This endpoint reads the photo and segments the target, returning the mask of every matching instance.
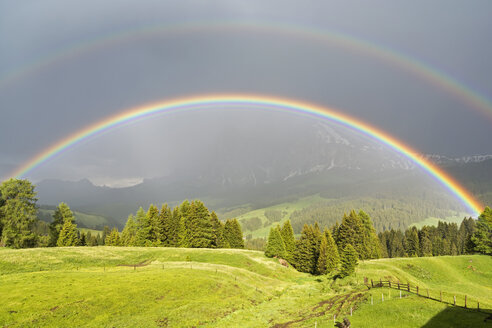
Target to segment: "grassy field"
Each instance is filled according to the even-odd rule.
[[[287,220],[293,212],[297,210],[301,210],[313,204],[314,204],[327,199],[324,199],[318,195],[315,195],[307,197],[301,198],[293,202],[288,202],[268,207],[250,211],[236,217],[240,220],[242,220],[254,217],[258,217],[264,225],[268,220],[265,215],[265,211],[272,210],[280,211],[284,214],[281,220],[271,223],[266,226],[259,229],[253,231],[249,231],[244,228],[244,234],[251,234],[253,238],[267,238],[271,227],[276,225],[281,224]]]
[[[333,315],[339,319],[348,316],[355,327],[466,327],[465,322],[476,327],[488,327],[484,320],[491,313],[479,313],[453,307],[407,293],[400,300],[398,291],[378,288],[369,291],[362,283],[362,277],[390,279],[417,284],[437,296],[441,289],[447,297],[456,294],[459,299],[466,294],[474,307],[478,299],[483,309],[492,309],[492,257],[481,256],[369,260],[360,264],[354,277],[334,281],[328,277],[314,277],[282,266],[274,259],[268,259],[260,252],[244,250],[224,250],[157,248],[79,247],[14,250],[0,249],[0,293],[2,300],[0,311],[0,327],[59,327],[63,326],[112,327],[312,327],[333,327]],[[381,292],[386,298],[381,302]]]

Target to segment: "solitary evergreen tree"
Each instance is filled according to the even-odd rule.
[[[285,258],[286,254],[286,251],[284,242],[281,235],[279,227],[271,227],[266,247],[265,255],[268,257],[272,257],[276,256],[281,258]]]
[[[283,225],[281,231],[281,235],[284,242],[286,251],[285,255],[285,259],[292,264],[293,264],[294,259],[295,247],[295,239],[293,229],[290,220],[287,220]]]
[[[357,266],[358,262],[358,255],[355,249],[351,244],[347,244],[343,250],[341,259],[341,263],[340,276],[341,277],[343,278],[352,274],[355,272],[355,267]]]
[[[66,246],[77,246],[79,241],[78,242],[77,233],[77,228],[75,224],[69,219],[67,219],[64,223],[60,232],[59,237],[57,242],[57,246],[61,247]]]

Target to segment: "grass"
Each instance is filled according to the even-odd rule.
[[[73,211],[75,218],[76,222],[82,224],[87,227],[91,227],[102,226],[107,225],[111,227],[113,224],[106,218],[102,216],[83,213],[77,211]],[[40,215],[45,218],[49,218],[51,223],[53,215],[55,211],[47,209],[39,209]]]
[[[424,226],[437,226],[439,221],[441,221],[449,223],[455,223],[459,226],[463,220],[464,218],[469,216],[469,214],[465,213],[461,213],[458,215],[454,216],[450,216],[443,219],[441,218],[430,217],[418,222],[411,224],[410,223],[410,227],[414,226],[419,229],[420,229]]]
[[[335,281],[328,276],[316,277],[283,267],[274,259],[267,258],[260,252],[244,250],[230,250],[118,247],[69,247],[19,250],[0,249],[0,293],[2,300],[0,311],[0,327],[49,327],[72,326],[101,327],[311,327],[333,327],[333,315],[340,319],[347,315],[355,327],[439,327],[438,322],[466,326],[465,322],[472,322],[475,327],[482,327],[486,314],[466,311],[404,292],[401,300],[398,291],[378,288],[369,291],[361,282],[364,276],[374,279],[397,279],[431,289],[432,294],[442,290],[450,294],[467,295],[474,300],[479,300],[483,308],[492,309],[492,257],[473,256],[374,260],[360,263],[355,276]],[[385,294],[385,301],[381,303],[381,293]],[[350,307],[354,313],[350,318]]]
[[[252,231],[244,230],[244,234],[251,234],[253,238],[267,238],[271,227],[279,224],[283,224],[290,216],[294,211],[301,210],[313,204],[317,203],[321,201],[326,200],[317,194],[317,195],[310,196],[298,199],[297,201],[291,202],[287,202],[264,208],[249,211],[241,215],[237,216],[239,220],[248,218],[257,217],[261,219],[262,225],[269,221],[268,220],[265,215],[265,211],[270,210],[277,210],[283,212],[284,214],[281,220],[267,225],[256,230]]]

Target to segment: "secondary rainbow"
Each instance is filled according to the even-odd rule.
[[[95,123],[61,140],[44,150],[13,172],[11,176],[21,178],[34,169],[50,159],[80,142],[120,126],[153,116],[171,112],[223,107],[235,108],[233,107],[260,108],[277,111],[288,112],[328,119],[361,132],[387,145],[410,159],[436,179],[462,202],[476,216],[483,210],[483,206],[463,187],[444,171],[435,165],[421,157],[418,152],[395,138],[376,128],[338,111],[310,103],[281,98],[253,95],[231,94],[233,95],[208,95],[176,99],[134,108]]]
[[[396,50],[370,40],[366,40],[340,31],[320,29],[307,26],[257,21],[192,21],[192,22],[161,25],[150,25],[121,31],[90,39],[80,43],[71,44],[12,71],[0,77],[0,88],[1,88],[16,80],[53,65],[57,65],[63,60],[69,60],[84,54],[148,37],[164,36],[195,35],[200,33],[237,32],[255,33],[259,35],[269,34],[284,35],[302,40],[309,40],[316,43],[333,45],[360,54],[378,59],[384,63],[393,65],[447,92],[469,107],[477,110],[490,120],[492,120],[492,104],[490,100],[465,84],[447,73],[415,57]]]

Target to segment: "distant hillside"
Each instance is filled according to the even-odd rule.
[[[221,213],[230,212],[241,208],[251,210],[269,207],[285,203],[294,203],[303,198],[318,195],[326,201],[340,200],[340,203],[357,205],[368,212],[382,214],[380,220],[387,227],[403,227],[430,217],[444,217],[467,211],[463,205],[430,176],[407,158],[384,147],[373,140],[330,124],[309,124],[305,122],[290,134],[283,132],[275,136],[275,142],[267,140],[262,147],[255,147],[254,143],[248,144],[247,149],[238,149],[233,141],[216,145],[214,161],[187,164],[167,176],[145,179],[141,183],[131,187],[115,188],[96,186],[86,179],[74,182],[54,180],[45,180],[37,183],[39,203],[45,205],[56,205],[63,200],[75,211],[101,216],[122,228],[130,212],[134,214],[140,206],[147,208],[151,204],[159,205],[166,202],[173,207],[185,199],[202,199],[214,210]],[[486,204],[492,204],[492,160],[489,155],[473,156],[456,159],[435,155],[424,156],[440,165]],[[336,210],[326,221],[333,221],[340,211]],[[383,207],[383,212],[371,209]],[[88,226],[88,228],[100,228],[100,226]],[[333,209],[332,203],[326,209]]]
[[[104,226],[114,227],[118,227],[119,223],[105,217],[97,215],[88,214],[77,211],[73,211],[78,228],[92,228],[98,230],[102,230]],[[53,215],[55,211],[56,206],[48,206],[44,205],[39,208],[38,213],[38,219],[50,224],[53,220]]]

